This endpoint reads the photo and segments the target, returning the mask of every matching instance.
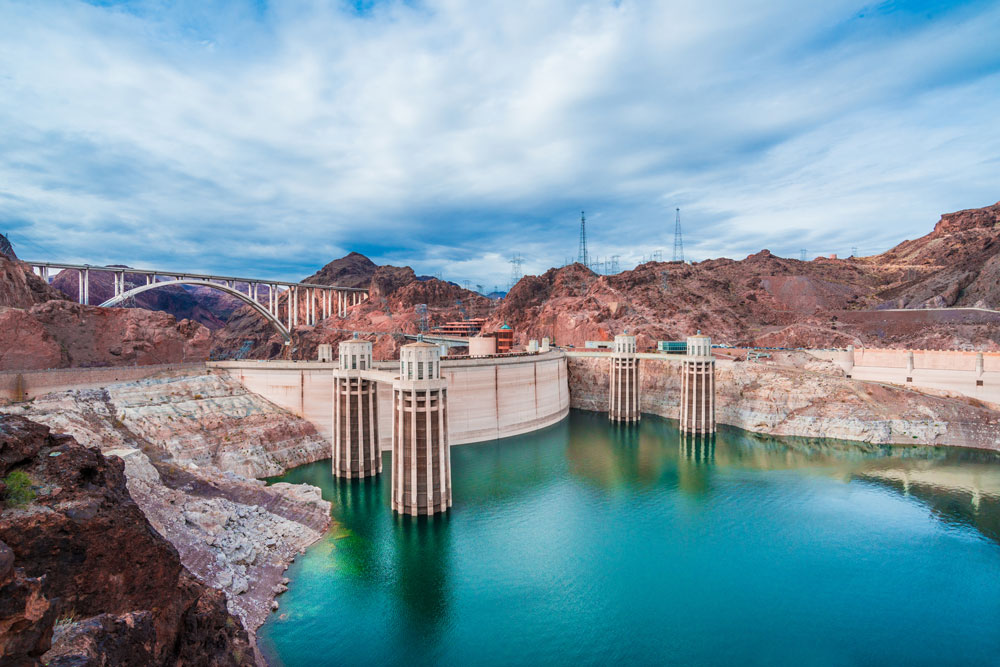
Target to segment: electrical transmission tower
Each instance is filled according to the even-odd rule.
[[[589,266],[589,258],[588,254],[585,224],[585,216],[582,210],[581,215],[580,237],[579,244],[578,262],[585,266]]]
[[[675,227],[674,240],[673,261],[678,261],[683,262],[684,260],[683,244],[680,219],[679,208],[676,209]]]
[[[512,288],[521,278],[523,274],[522,270],[523,258],[518,254],[514,254],[509,261],[510,261],[512,267],[511,275],[508,289]]]
[[[427,304],[416,304],[414,308],[418,318],[418,325],[420,333],[428,330],[428,315]]]

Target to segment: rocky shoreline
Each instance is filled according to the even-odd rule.
[[[254,477],[277,476],[287,469],[329,456],[328,445],[309,423],[244,390],[241,385],[225,377],[205,374],[151,379],[114,385],[102,390],[80,390],[49,394],[31,402],[3,407],[0,411],[20,415],[73,437],[82,444],[123,461],[127,490],[154,530],[172,545],[184,567],[201,583],[224,592],[227,608],[246,630],[258,664],[264,663],[256,647],[255,632],[276,604],[275,597],[287,588],[284,572],[296,556],[321,537],[330,525],[330,505],[314,486],[277,483],[269,486]]]
[[[768,435],[841,439],[876,444],[915,445],[939,445],[1000,451],[1000,413],[973,399],[941,396],[881,383],[851,380],[834,364],[816,359],[799,364],[778,365],[747,362],[718,361],[716,373],[716,414],[717,422]],[[666,359],[644,359],[640,363],[641,411],[673,419],[679,418],[680,365]],[[570,357],[568,361],[571,407],[600,412],[606,411],[608,398],[607,357]]]

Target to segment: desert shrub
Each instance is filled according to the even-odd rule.
[[[23,470],[15,470],[8,474],[8,476],[3,480],[6,487],[7,502],[12,506],[18,507],[26,505],[32,501],[36,496],[31,478]]]

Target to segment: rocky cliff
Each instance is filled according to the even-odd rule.
[[[36,304],[43,303],[49,300],[65,300],[66,296],[53,288],[32,272],[29,266],[8,256],[0,254],[0,309],[7,307],[25,309],[29,308]]]
[[[850,380],[833,364],[816,360],[796,367],[725,361],[717,361],[717,421],[750,431],[782,436],[822,437],[880,444],[906,444],[941,445],[1000,450],[1000,414],[971,399],[938,397],[891,385]],[[641,411],[674,419],[679,417],[680,383],[680,362],[645,358],[640,361]],[[568,365],[572,408],[606,412],[608,397],[608,357],[570,357]]]
[[[251,476],[277,475],[290,467],[329,456],[329,446],[308,423],[280,409],[228,379],[211,375],[194,375],[111,385],[105,390],[70,391],[47,395],[27,404],[12,405],[2,410],[24,415],[74,437],[83,444],[123,460],[128,489],[150,524],[176,548],[181,562],[199,581],[223,591],[229,609],[250,633],[250,640],[271,609],[273,597],[285,589],[284,571],[297,554],[320,537],[330,524],[330,505],[313,486],[278,484],[266,486]]]
[[[195,580],[182,564],[176,549],[148,522],[126,488],[123,461],[79,444],[72,437],[52,435],[49,428],[21,417],[0,415],[0,476],[20,475],[30,480],[31,494],[14,496],[7,488],[0,503],[0,660],[3,664],[92,665],[121,664],[164,665],[193,664],[216,665],[252,665],[254,659],[246,633],[227,611],[223,594]]]
[[[178,321],[167,313],[136,309],[85,306],[64,300],[50,300],[24,309],[14,308],[0,309],[0,370],[10,370],[98,366],[143,365],[206,360],[211,343],[210,332],[204,326],[189,320]]]
[[[717,340],[736,345],[785,346],[825,346],[855,344],[1000,349],[1000,329],[994,321],[968,323],[948,314],[883,317],[883,309],[967,306],[1000,309],[1000,209],[999,205],[945,215],[930,234],[873,257],[840,259],[820,258],[807,262],[776,257],[765,250],[741,260],[719,259],[693,263],[651,262],[613,276],[598,276],[578,263],[549,271],[540,276],[525,276],[508,294],[488,324],[492,328],[506,322],[514,327],[519,343],[548,336],[559,344],[581,346],[587,340],[604,340],[626,329],[638,335],[640,348],[649,348],[655,340],[679,339],[701,328]]]

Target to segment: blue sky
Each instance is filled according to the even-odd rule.
[[[299,278],[350,250],[459,281],[504,285],[512,252],[524,256],[526,272],[537,273],[576,255],[580,210],[587,211],[591,255],[620,255],[623,268],[658,250],[671,255],[675,206],[681,208],[687,258],[741,257],[765,247],[778,254],[873,253],[928,232],[941,212],[993,204],[1000,195],[1000,2],[739,1],[702,2],[442,0],[313,2],[164,0],[148,2],[8,0],[0,4],[0,232],[9,232],[21,257]]]

